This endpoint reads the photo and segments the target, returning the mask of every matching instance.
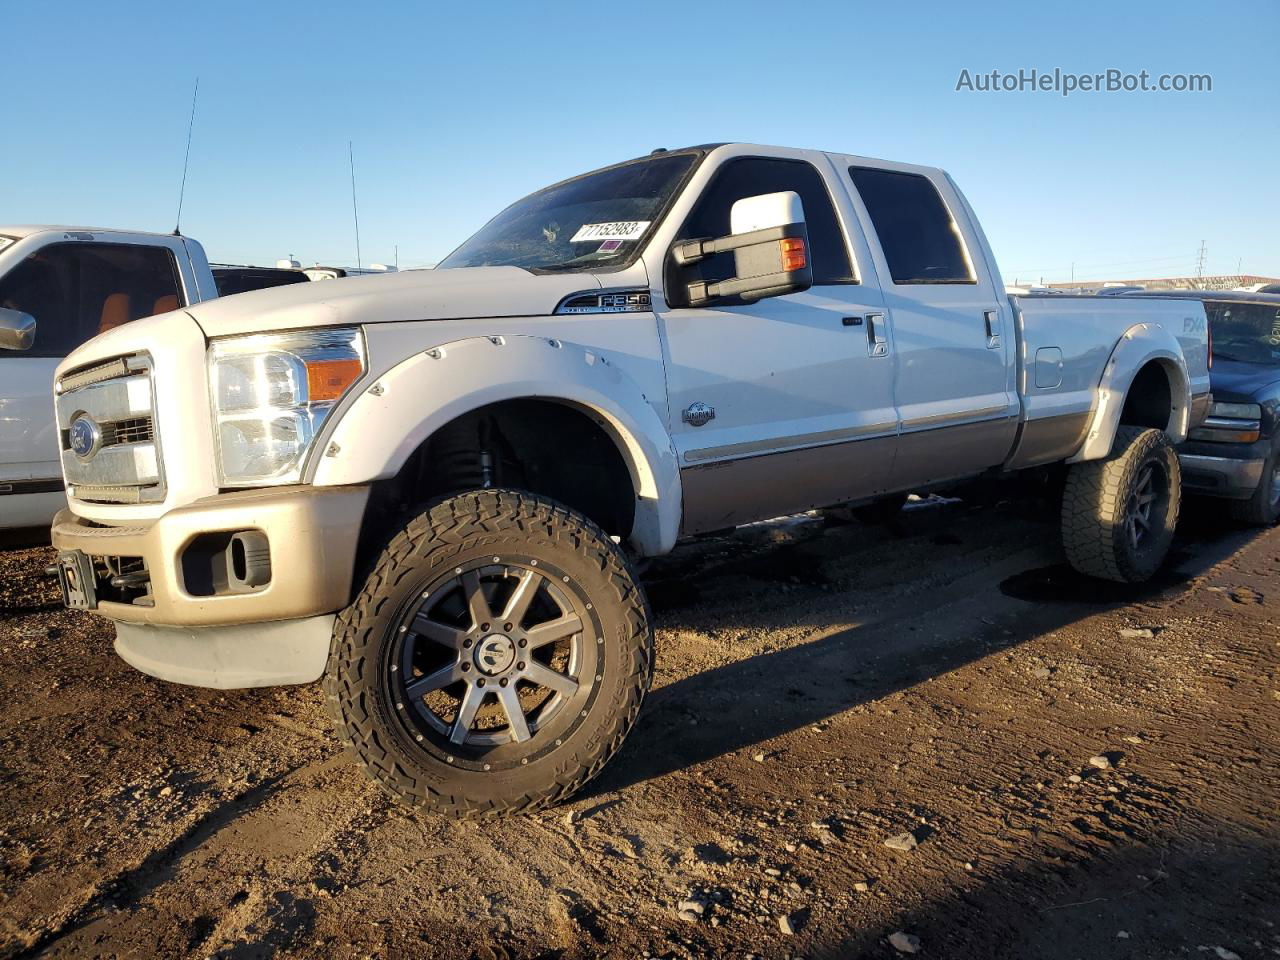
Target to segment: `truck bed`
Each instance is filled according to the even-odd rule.
[[[1193,398],[1209,392],[1207,323],[1202,302],[1196,300],[1160,299],[1133,300],[1116,297],[1082,296],[1009,296],[1019,332],[1017,366],[1018,392],[1023,402],[1023,419],[1032,437],[1040,439],[1045,449],[1031,450],[1022,442],[1010,465],[1020,467],[1051,460],[1049,435],[1064,438],[1069,434],[1082,436],[1097,402],[1109,360],[1128,332],[1139,333],[1142,323],[1161,327],[1177,340],[1186,359],[1186,373]],[[1058,424],[1054,430],[1047,429],[1050,422]]]

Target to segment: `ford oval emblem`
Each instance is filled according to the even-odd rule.
[[[98,424],[87,414],[80,414],[72,420],[68,433],[69,445],[71,450],[77,458],[83,461],[90,460],[97,452],[102,442],[102,433]]]

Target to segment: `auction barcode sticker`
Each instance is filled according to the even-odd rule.
[[[618,221],[604,223],[584,224],[569,242],[605,241],[610,240],[625,241],[639,239],[650,225],[651,221]]]

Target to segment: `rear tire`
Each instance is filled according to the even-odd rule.
[[[1176,453],[1163,431],[1136,427],[1119,427],[1110,455],[1106,459],[1075,464],[1069,470],[1063,495],[1061,518],[1063,544],[1071,567],[1086,575],[1119,582],[1143,582],[1155,574],[1167,556],[1177,523],[1181,496],[1181,475]]]
[[[1280,449],[1274,446],[1263,467],[1263,474],[1258,488],[1250,499],[1229,501],[1229,511],[1232,518],[1241,523],[1258,526],[1272,526],[1280,516]]]
[[[653,673],[653,636],[647,603],[621,549],[589,519],[549,500],[518,491],[481,490],[447,498],[410,520],[385,548],[356,599],[338,618],[323,687],[339,733],[366,772],[392,796],[409,805],[464,819],[539,808],[570,796],[604,767],[632,728]]]

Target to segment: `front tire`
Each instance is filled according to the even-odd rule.
[[[1110,455],[1105,459],[1075,464],[1069,470],[1063,494],[1061,520],[1064,549],[1072,568],[1086,575],[1119,582],[1141,582],[1150,579],[1164,562],[1172,542],[1180,508],[1181,476],[1176,452],[1163,431],[1133,427],[1119,427]]]
[[[647,603],[621,549],[589,519],[549,500],[518,491],[482,490],[447,498],[409,521],[386,547],[356,600],[338,618],[323,687],[340,735],[375,782],[404,803],[457,817],[474,817],[538,808],[570,796],[600,771],[630,732],[653,675],[653,636]]]

